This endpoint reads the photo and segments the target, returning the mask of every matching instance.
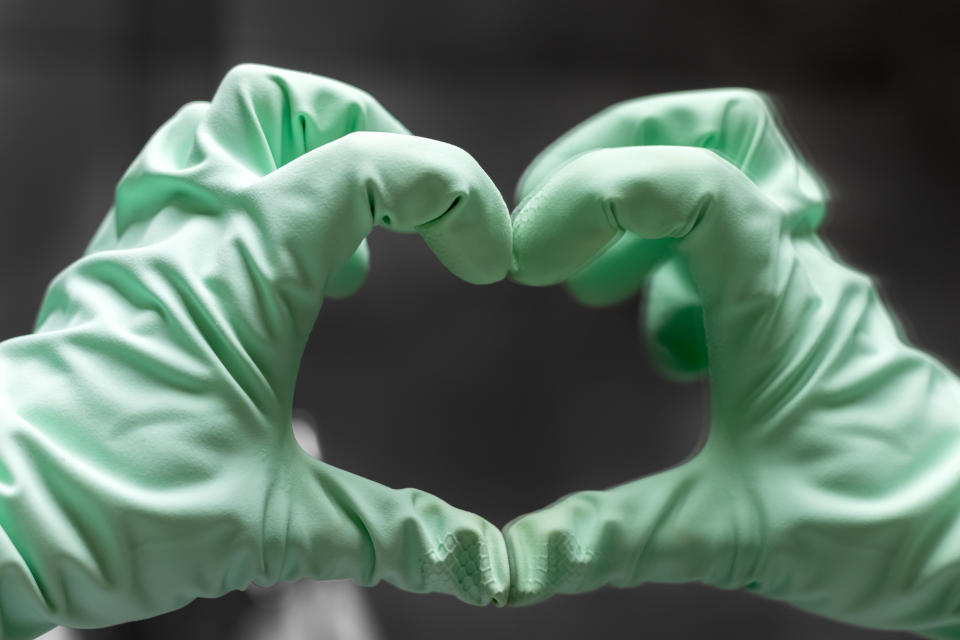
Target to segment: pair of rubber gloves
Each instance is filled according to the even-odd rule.
[[[814,233],[823,215],[823,191],[787,143],[763,98],[744,89],[691,92],[641,99],[613,107],[569,132],[536,159],[520,184],[522,200],[512,219],[498,190],[468,153],[444,143],[412,136],[368,94],[329,79],[247,64],[230,71],[211,103],[189,103],[156,133],[119,183],[115,203],[85,254],[52,281],[34,333],[0,343],[0,626],[4,638],[30,638],[53,625],[100,626],[172,610],[197,597],[303,577],[392,583],[409,591],[443,591],[472,604],[529,604],[557,594],[652,581],[697,581],[725,588],[744,588],[841,621],[960,638],[960,385],[944,365],[907,345],[868,278],[841,263]],[[419,233],[447,268],[470,283],[490,283],[508,276],[530,286],[567,282],[574,296],[592,305],[616,302],[649,283],[646,330],[659,366],[676,376],[710,375],[712,422],[704,446],[688,463],[607,491],[577,493],[499,529],[420,490],[388,488],[311,458],[296,445],[289,424],[299,359],[324,297],[347,295],[361,284],[369,261],[364,237],[377,226]],[[662,428],[639,414],[636,429]]]

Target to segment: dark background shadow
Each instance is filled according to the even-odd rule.
[[[336,3],[170,0],[64,2],[0,0],[0,193],[4,198],[0,242],[0,338],[28,332],[46,283],[79,254],[112,200],[112,187],[153,130],[186,101],[210,98],[224,72],[238,62],[253,61],[311,71],[349,82],[369,91],[417,134],[458,144],[473,154],[508,195],[529,159],[561,132],[615,101],[662,91],[720,86],[748,86],[772,92],[782,109],[784,122],[834,194],[823,233],[848,261],[875,276],[915,342],[954,364],[960,359],[955,327],[960,311],[955,285],[960,51],[956,36],[960,14],[953,3],[709,1],[704,0],[448,2],[364,0]],[[707,418],[704,388],[669,384],[653,374],[636,335],[636,301],[603,312],[578,307],[557,288],[531,290],[506,283],[480,288],[463,284],[444,271],[417,238],[378,232],[371,239],[374,269],[360,294],[325,307],[305,358],[297,403],[319,419],[327,460],[393,486],[418,486],[500,524],[576,489],[606,487],[670,465],[688,454]],[[693,586],[650,586],[625,591],[609,590],[520,610],[473,609],[448,597],[408,595],[386,585],[369,591],[387,638],[631,638],[635,637],[840,638],[898,637],[842,626],[754,597]],[[239,593],[221,602],[103,633],[115,638],[230,637],[228,618],[244,599]]]

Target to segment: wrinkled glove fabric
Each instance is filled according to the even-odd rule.
[[[0,343],[0,637],[31,638],[55,624],[82,627],[102,626],[172,610],[197,597],[298,578],[351,578],[366,586],[384,579],[408,591],[444,591],[473,604],[504,602],[509,578],[501,532],[484,520],[416,489],[395,490],[313,459],[297,446],[290,430],[291,407],[299,360],[325,295],[347,295],[364,281],[368,253],[362,239],[376,226],[419,233],[447,268],[470,283],[488,283],[504,278],[510,263],[510,222],[505,204],[492,182],[468,154],[448,144],[412,136],[366,92],[312,75],[244,64],[228,74],[211,102],[187,104],[153,136],[118,185],[115,204],[84,255],[55,278],[45,298],[34,333]]]
[[[510,604],[528,604],[558,593],[578,593],[606,585],[696,581],[724,588],[743,588],[831,618],[871,627],[903,629],[938,638],[960,638],[960,387],[948,367],[906,343],[870,278],[841,262],[816,234],[825,204],[824,190],[781,133],[768,101],[752,91],[734,89],[679,93],[640,99],[614,106],[567,133],[532,163],[520,185],[521,202],[514,216],[514,279],[533,286],[565,282],[575,297],[595,306],[621,301],[647,284],[645,333],[658,368],[677,379],[708,375],[712,418],[704,445],[687,463],[609,490],[580,492],[512,522],[505,530],[511,568]],[[646,430],[668,428],[637,415],[631,427]]]

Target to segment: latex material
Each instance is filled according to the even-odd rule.
[[[960,387],[947,367],[907,344],[869,278],[842,263],[815,235],[822,212],[823,193],[776,128],[766,100],[747,90],[718,90],[646,98],[614,107],[570,132],[533,163],[520,187],[524,199],[514,218],[515,280],[539,286],[569,280],[576,295],[607,303],[638,287],[656,261],[651,287],[652,338],[666,363],[703,363],[709,373],[712,419],[702,450],[675,468],[605,491],[583,491],[514,521],[505,530],[511,569],[510,604],[529,604],[559,593],[576,593],[606,585],[629,586],[648,581],[698,581],[724,588],[744,588],[835,619],[873,627],[907,629],[934,637],[960,637]],[[665,428],[638,417],[633,428]],[[682,309],[697,309],[697,317],[676,318]]]
[[[602,148],[661,145],[698,147],[712,150],[738,167],[787,215],[789,225],[798,233],[817,227],[823,218],[825,191],[818,179],[800,160],[776,123],[775,113],[762,94],[739,88],[691,92],[682,92],[652,96],[615,105],[571,130],[548,148],[529,166],[518,186],[518,197],[528,196],[562,165],[581,153]],[[619,235],[608,249],[566,280],[569,291],[579,302],[596,307],[615,304],[637,293],[649,278],[646,324],[655,365],[667,376],[684,380],[705,373],[705,348],[702,341],[691,343],[688,336],[702,333],[701,309],[682,259],[664,260],[671,253],[672,239],[649,239],[628,232]]]
[[[450,145],[412,136],[368,94],[330,79],[246,64],[228,73],[211,103],[188,104],[154,135],[117,187],[116,201],[85,255],[53,280],[33,334],[0,343],[0,627],[4,638],[31,638],[56,623],[76,627],[100,626],[168,611],[199,597],[306,576],[317,579],[351,578],[366,586],[385,579],[409,591],[443,591],[475,604],[501,602],[509,584],[505,547],[500,532],[488,522],[420,491],[387,487],[315,460],[297,446],[291,432],[291,406],[299,360],[324,296],[331,290],[343,296],[362,282],[368,260],[361,242],[375,225],[420,233],[448,268],[471,283],[501,280],[510,264],[510,224],[506,206],[492,182],[468,154]]]

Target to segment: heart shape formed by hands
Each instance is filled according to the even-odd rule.
[[[950,545],[960,474],[948,473],[960,453],[958,383],[945,367],[905,344],[868,278],[842,264],[817,237],[825,193],[782,134],[766,100],[751,90],[709,90],[643,98],[613,107],[567,133],[530,164],[512,221],[500,192],[469,154],[449,144],[412,136],[368,94],[330,79],[247,64],[229,73],[211,103],[188,104],[152,137],[117,188],[116,202],[85,255],[53,281],[34,334],[0,344],[0,390],[4,464],[23,476],[5,507],[5,587],[18,606],[0,608],[5,637],[28,637],[49,625],[96,626],[171,610],[198,596],[301,577],[393,583],[411,591],[445,591],[473,604],[527,604],[561,593],[649,581],[699,581],[727,588],[745,587],[831,617],[869,625],[946,633],[959,628]],[[362,284],[368,259],[364,238],[376,226],[419,233],[447,268],[471,283],[493,282],[507,276],[529,286],[567,282],[575,298],[597,306],[622,300],[649,282],[646,327],[657,363],[670,376],[710,376],[712,417],[704,448],[683,465],[604,492],[581,492],[513,521],[504,530],[419,490],[394,490],[308,457],[288,429],[298,364],[323,298],[347,295]]]

